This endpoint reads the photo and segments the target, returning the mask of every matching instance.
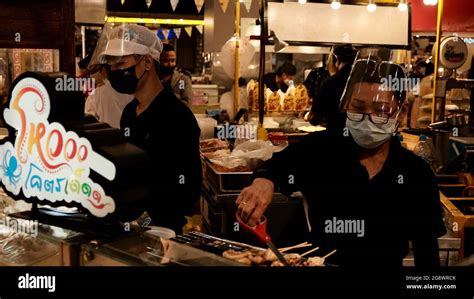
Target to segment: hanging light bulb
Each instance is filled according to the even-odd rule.
[[[297,1],[301,4],[304,4],[308,1],[306,0],[299,0]]]
[[[331,3],[331,8],[335,10],[338,10],[341,6],[341,4],[339,0],[333,0]]]
[[[148,7],[149,9],[152,3],[152,0],[146,0],[147,9]]]
[[[375,0],[370,0],[368,6],[367,5],[367,10],[370,12],[374,12],[376,9],[376,5],[374,1]]]
[[[124,5],[125,1],[126,0],[121,0],[121,5]]]
[[[408,7],[406,3],[406,0],[401,0],[399,4],[398,5],[398,9],[402,12],[406,11]]]

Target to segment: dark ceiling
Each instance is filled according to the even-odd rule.
[[[121,0],[107,0],[107,11],[112,12],[121,12],[144,13],[174,14],[183,15],[204,15],[205,3],[200,13],[199,14],[193,0],[180,0],[174,12],[169,0],[153,0],[149,8],[147,6],[145,0],[126,0],[122,6]]]

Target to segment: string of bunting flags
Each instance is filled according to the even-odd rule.
[[[192,36],[193,26],[189,26],[187,27],[182,27],[166,29],[157,29],[157,36],[161,39],[179,39],[182,33],[182,28],[190,38]],[[218,0],[221,8],[224,13],[225,14],[229,5],[229,0]],[[240,3],[242,3],[247,11],[249,12],[253,3],[253,0],[240,0]],[[205,2],[205,0],[194,0],[198,13],[200,13]],[[171,8],[175,11],[180,1],[181,0],[170,0]],[[197,25],[199,26],[194,26],[200,34],[203,34],[203,25]],[[151,2],[153,0],[147,0]]]
[[[224,15],[227,11],[227,10],[229,3],[230,0],[218,0],[221,8],[224,13]],[[249,13],[252,5],[253,0],[240,0],[240,4],[241,2]]]
[[[195,5],[197,9],[198,13],[200,13],[204,4],[205,0],[194,0]],[[170,3],[173,11],[175,11],[180,1],[181,0],[170,0]],[[147,7],[150,8],[151,4],[152,4],[153,0],[145,0],[146,2]],[[124,5],[126,1],[127,0],[121,0],[121,4]],[[129,0],[127,1],[131,1],[133,0]],[[156,0],[154,1],[158,1],[160,0]],[[250,1],[252,0],[247,0]]]
[[[198,25],[198,26],[193,26],[181,27],[165,29],[158,29],[157,32],[157,36],[161,39],[179,39],[183,31],[182,32],[183,28],[185,33],[190,37],[192,36],[193,28],[194,27],[195,27],[200,34],[203,34],[203,29],[204,29],[203,25]]]
[[[230,0],[218,0],[220,5],[223,12],[226,13],[229,3]],[[253,0],[240,0],[240,4],[241,2],[249,13],[250,10],[252,5]],[[200,13],[204,4],[205,0],[194,0],[195,5],[197,9],[198,13]],[[181,0],[169,0],[171,5],[172,10],[175,11],[180,1]],[[153,0],[146,0],[146,4],[149,9],[151,5]],[[121,0],[121,4],[124,5],[125,1],[126,0]]]

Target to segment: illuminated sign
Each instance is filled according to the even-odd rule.
[[[9,106],[4,111],[4,119],[7,125],[13,127],[16,131],[14,144],[8,141],[0,145],[0,180],[6,190],[16,196],[22,193],[25,198],[38,198],[41,204],[49,204],[41,201],[57,202],[61,201],[78,203],[97,217],[103,217],[115,211],[115,202],[111,197],[106,195],[102,187],[89,178],[90,168],[111,182],[115,178],[116,170],[114,164],[94,151],[90,143],[87,139],[80,137],[74,132],[65,130],[61,124],[56,122],[49,123],[48,119],[50,111],[50,100],[48,92],[41,82],[33,78],[24,78],[17,83],[12,92]]]
[[[465,43],[471,45],[469,44],[474,44],[474,38],[470,38],[470,37],[468,38],[463,38],[463,40]]]
[[[468,50],[466,45],[462,39],[455,35],[454,36],[450,36],[443,39],[440,44],[440,54],[439,58],[442,65],[446,68],[451,69],[455,69],[460,67],[466,62],[467,58]]]

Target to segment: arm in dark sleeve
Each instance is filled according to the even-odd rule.
[[[264,163],[263,165],[254,172],[254,178],[265,178],[271,180],[279,191],[286,195],[289,195],[299,189],[298,183],[301,182],[300,176],[304,175],[303,167],[305,166],[305,159],[310,159],[316,151],[317,147],[314,142],[313,134],[311,134],[299,142],[288,146],[287,148],[280,152],[274,153],[272,158]]]
[[[325,118],[327,118],[327,103],[331,87],[329,79],[328,79],[322,83],[318,91],[313,99],[313,103],[311,109],[312,115],[313,113],[313,117],[310,121],[312,125],[320,125]]]
[[[411,239],[412,243],[416,267],[426,269],[432,269],[440,266],[439,253],[438,238],[444,235],[446,231],[442,217],[442,213],[438,187],[437,186],[436,179],[427,165],[426,166],[427,170],[425,175],[423,175],[422,182],[419,188],[421,189],[417,199],[418,203],[414,206],[414,211],[412,216],[414,220],[411,225],[412,233]]]
[[[167,215],[174,214],[188,215],[191,211],[194,203],[199,199],[202,174],[199,150],[199,136],[200,132],[196,121],[191,111],[179,102],[179,108],[174,107],[168,111],[164,111],[162,116],[164,120],[154,129],[161,134],[155,141],[153,145],[153,153],[156,166],[156,173],[154,176],[157,187],[154,188],[156,196],[161,198],[160,208],[165,211]],[[172,130],[166,130],[162,127],[164,123],[169,123],[176,115],[180,115],[180,121],[176,123]]]
[[[191,79],[187,76],[183,74],[181,76],[181,80],[183,80],[184,84],[183,88],[181,91],[181,100],[187,103],[187,105],[189,105],[191,101],[193,95],[192,84]]]

